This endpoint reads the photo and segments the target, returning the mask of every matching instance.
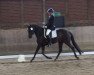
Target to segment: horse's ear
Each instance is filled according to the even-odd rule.
[[[24,26],[29,27],[31,25],[28,23],[24,23]]]
[[[26,25],[26,27],[29,27],[29,25]]]

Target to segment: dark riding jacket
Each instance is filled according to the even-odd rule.
[[[47,26],[47,29],[49,29],[53,30],[54,26],[54,17],[55,16],[51,15],[48,20],[47,24],[44,26]]]

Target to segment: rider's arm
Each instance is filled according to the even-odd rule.
[[[49,28],[52,24],[53,26],[54,20],[54,16],[51,16],[48,21],[46,25],[44,25],[48,27]]]

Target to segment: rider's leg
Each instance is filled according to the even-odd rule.
[[[47,37],[51,32],[51,30],[49,29],[47,29],[46,34]]]
[[[50,36],[46,36],[48,41],[48,46],[52,45],[51,44],[51,40]]]
[[[48,29],[47,28],[46,35],[48,42],[48,46],[52,45],[51,44],[51,31],[52,30]]]

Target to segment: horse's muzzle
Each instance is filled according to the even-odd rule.
[[[32,35],[27,36],[30,38],[32,38]]]

